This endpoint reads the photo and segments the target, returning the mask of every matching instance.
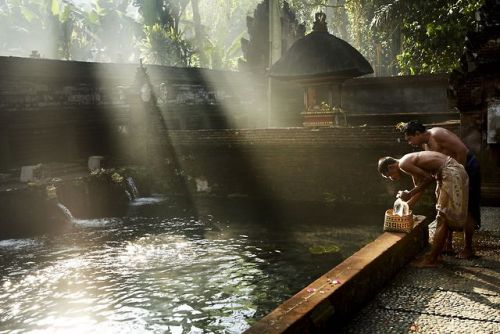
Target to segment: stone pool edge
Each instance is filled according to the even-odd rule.
[[[384,232],[375,240],[365,246],[341,263],[313,282],[279,306],[244,332],[245,334],[312,333],[331,332],[332,329],[338,328],[353,315],[366,303],[405,265],[419,253],[428,243],[428,224],[424,216],[416,216],[416,224],[410,233],[404,233]]]

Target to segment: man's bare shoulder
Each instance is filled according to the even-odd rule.
[[[446,138],[451,138],[449,137],[455,138],[459,138],[456,134],[449,130],[441,127],[434,127],[429,129],[428,130],[428,131],[431,135],[432,136],[436,138],[438,137],[441,138],[445,137]]]
[[[400,164],[403,163],[414,163],[418,160],[419,161],[424,161],[430,159],[443,159],[447,157],[447,156],[439,152],[433,151],[418,151],[420,152],[415,152],[409,153],[400,158]]]
[[[462,141],[459,136],[452,132],[444,128],[435,127],[428,130],[431,134],[431,138],[430,142],[434,144],[431,148],[431,150],[437,151],[453,157],[463,163],[468,150],[464,143]]]
[[[399,160],[400,165],[411,164],[413,164],[413,162],[418,155],[425,152],[426,151],[419,151],[421,152],[416,152],[408,153],[401,157]]]

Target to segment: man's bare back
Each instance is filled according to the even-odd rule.
[[[439,172],[441,168],[446,161],[448,156],[439,152],[431,151],[423,151],[419,152],[415,152],[404,155],[400,160],[399,165],[400,169],[404,172],[414,177],[420,178],[424,177],[427,178],[432,177]]]
[[[465,166],[467,154],[469,150],[461,140],[461,139],[452,132],[446,129],[440,127],[436,127],[426,130],[430,135],[427,143],[422,146],[427,151],[434,151],[439,152],[452,157],[460,163]]]

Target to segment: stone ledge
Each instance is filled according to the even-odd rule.
[[[395,274],[427,245],[428,235],[427,223],[424,216],[417,216],[416,225],[409,234],[385,232],[374,241],[367,245],[340,264],[313,282],[274,310],[247,330],[244,334],[262,334],[295,333],[300,334],[330,332],[345,322],[378,292]]]

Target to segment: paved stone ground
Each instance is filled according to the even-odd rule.
[[[408,265],[363,309],[338,333],[384,333],[441,333],[445,334],[456,333],[500,333],[500,207],[483,207],[481,212],[482,216],[482,227],[474,236],[473,243],[477,258],[470,260],[462,260],[449,256],[444,256],[443,266],[436,268],[416,268]],[[457,235],[454,238],[454,249],[460,249],[462,241],[461,236]]]

